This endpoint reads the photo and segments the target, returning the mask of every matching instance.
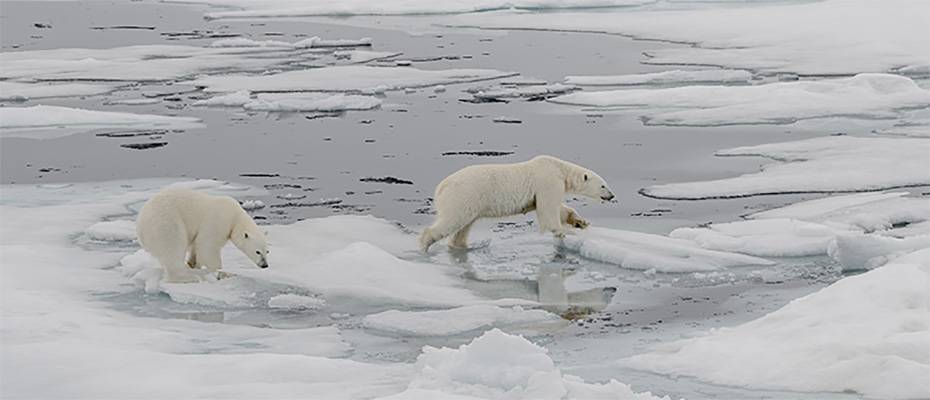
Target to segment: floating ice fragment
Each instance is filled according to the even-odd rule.
[[[270,298],[268,301],[268,307],[275,309],[300,310],[314,310],[322,308],[326,303],[324,299],[296,294],[281,294]]]
[[[711,83],[747,83],[753,77],[750,72],[742,70],[719,70],[674,70],[651,73],[620,75],[588,76],[568,76],[564,79],[566,84],[585,86],[657,85],[680,84]]]
[[[177,117],[119,112],[96,111],[56,106],[37,105],[29,107],[0,107],[0,136],[11,136],[45,138],[62,136],[88,130],[104,128],[121,128],[144,129],[158,128],[175,129],[185,129],[198,128],[204,126],[199,119],[190,117]]]
[[[407,336],[452,336],[490,327],[503,328],[531,325],[535,326],[565,323],[559,316],[543,310],[524,310],[520,305],[508,308],[489,305],[474,305],[445,310],[415,311],[405,311],[391,310],[367,316],[362,321],[367,328]]]

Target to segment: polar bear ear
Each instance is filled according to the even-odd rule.
[[[584,181],[587,182],[588,180],[588,175],[586,174],[584,174]]]

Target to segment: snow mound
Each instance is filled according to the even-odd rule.
[[[659,185],[641,189],[640,193],[653,198],[695,200],[699,199],[743,197],[767,194],[872,191],[900,187],[930,185],[930,170],[927,163],[927,155],[930,151],[930,141],[922,139],[887,138],[865,138],[842,136],[832,136],[798,141],[735,148],[716,152],[720,156],[760,156],[778,160],[779,164],[766,165],[761,172],[730,178],[708,181]]]
[[[680,84],[711,83],[748,83],[752,76],[750,72],[742,70],[672,70],[663,72],[621,75],[591,76],[568,76],[564,79],[566,84],[585,86],[611,86],[634,85],[657,85]]]
[[[366,316],[363,321],[366,328],[408,336],[451,336],[487,328],[494,327],[502,329],[515,326],[540,325],[548,324],[557,325],[565,321],[559,316],[544,310],[526,310],[519,306],[509,308],[486,305],[474,305],[445,310],[417,311],[405,311],[391,310],[376,314]]]
[[[871,398],[905,399],[930,397],[930,387],[925,382],[930,373],[930,269],[930,250],[922,250],[899,258],[887,265],[860,275],[845,278],[815,293],[793,301],[782,308],[757,320],[732,328],[714,329],[705,336],[660,346],[652,352],[634,356],[624,361],[627,365],[663,374],[689,375],[718,384],[801,391],[854,391]]]
[[[203,127],[200,119],[189,117],[178,117],[120,112],[97,111],[56,106],[37,105],[29,107],[0,107],[0,136],[7,136],[41,138],[58,137],[89,130],[107,128],[140,129],[189,129]]]
[[[634,393],[628,386],[613,380],[603,385],[586,383],[579,378],[562,374],[544,349],[519,336],[510,335],[494,328],[457,349],[424,347],[423,352],[418,358],[415,366],[416,374],[406,391],[383,399],[393,400],[438,398],[459,399],[527,399],[540,400],[605,398],[635,400],[653,400],[658,398],[648,393]]]
[[[281,294],[273,297],[268,300],[268,307],[275,309],[298,310],[314,310],[322,308],[326,304],[325,300],[319,298],[294,294]]]
[[[631,269],[644,270],[654,269],[661,272],[681,272],[712,271],[734,266],[751,265],[772,265],[772,261],[745,255],[704,249],[691,241],[644,233],[593,227],[572,235],[567,235],[561,243],[563,247],[578,252],[585,257]]]
[[[726,6],[709,7],[701,3],[690,6],[682,5],[647,11],[627,12],[623,9],[546,13],[530,13],[514,11],[461,15],[449,18],[447,24],[491,28],[545,29],[620,34],[639,38],[691,43],[695,46],[647,52],[647,63],[662,65],[709,65],[758,71],[763,74],[792,73],[817,76],[850,75],[861,72],[918,71],[930,63],[930,50],[925,42],[925,26],[930,25],[930,4],[920,0],[901,0],[891,9],[881,2],[829,0],[816,2],[776,2],[745,7]]]
[[[195,80],[192,84],[202,87],[208,92],[236,92],[244,90],[254,92],[281,92],[304,91],[343,92],[349,91],[374,93],[388,91],[485,80],[515,75],[511,73],[484,69],[421,70],[408,67],[396,67],[392,68],[350,65],[289,71],[276,74],[256,76],[233,75],[219,76],[210,76]]]
[[[921,88],[909,78],[897,75],[869,73],[848,78],[814,81],[779,82],[748,86],[690,86],[656,89],[632,89],[574,93],[549,100],[556,103],[594,107],[627,107],[646,108],[641,113],[646,124],[657,125],[712,126],[738,124],[787,124],[806,119],[840,116],[872,119],[898,117],[900,109],[930,107],[930,91]]]
[[[109,93],[115,90],[114,86],[109,85],[78,83],[49,84],[43,83],[24,83],[18,82],[0,81],[0,101],[25,101],[31,99],[58,97],[92,96]]]
[[[115,220],[111,221],[105,221],[96,223],[85,229],[84,233],[92,240],[110,242],[130,242],[136,240],[136,231],[135,222],[131,220]]]

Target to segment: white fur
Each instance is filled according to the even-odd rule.
[[[583,228],[588,225],[575,211],[562,203],[566,193],[578,194],[597,199],[609,200],[614,197],[602,178],[592,171],[577,165],[549,156],[538,156],[529,161],[511,164],[491,164],[470,166],[457,171],[440,182],[436,189],[434,197],[434,207],[437,211],[437,218],[434,224],[423,232],[420,238],[421,248],[425,251],[435,242],[453,234],[450,247],[467,248],[467,236],[472,225],[478,218],[499,218],[524,213],[535,210],[540,228],[544,232],[551,232],[563,236],[573,226]]]
[[[137,234],[142,247],[158,260],[164,270],[166,282],[189,282],[198,280],[189,269],[203,267],[212,272],[218,271],[222,267],[220,251],[229,240],[257,265],[263,268],[267,267],[267,246],[264,234],[235,199],[223,196],[214,196],[187,189],[165,189],[154,196],[142,207],[137,219]]]

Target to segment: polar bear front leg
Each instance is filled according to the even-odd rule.
[[[536,212],[538,221],[542,232],[552,232],[557,237],[564,237],[569,231],[565,225],[563,225],[561,216],[563,207],[562,200],[565,191],[557,187],[547,187],[536,193]]]
[[[189,249],[188,248],[187,266],[192,269],[198,269],[199,267],[196,255],[196,251],[195,246],[191,245]]]
[[[573,228],[583,229],[587,228],[590,224],[584,219],[572,208],[568,206],[563,204],[561,208],[560,217],[563,224]]]
[[[194,244],[193,254],[196,254],[197,260],[199,264],[198,267],[201,265],[205,267],[209,272],[216,272],[222,267],[221,250],[225,243],[221,244],[211,243],[204,239],[197,239]]]

